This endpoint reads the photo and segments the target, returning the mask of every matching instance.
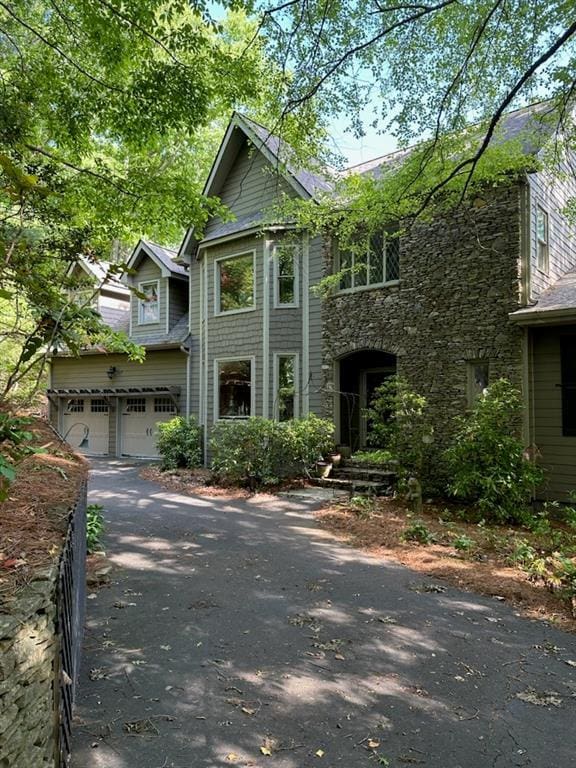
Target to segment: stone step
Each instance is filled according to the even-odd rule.
[[[351,459],[342,460],[341,467],[361,469],[373,469],[383,471],[389,471],[394,472],[398,462],[392,461],[385,463],[373,463],[356,461]]]
[[[314,478],[313,483],[324,488],[331,488],[335,490],[345,490],[351,493],[361,493],[375,495],[385,495],[391,491],[391,487],[390,483],[385,483],[369,480],[363,480],[345,479],[332,477],[326,478]]]
[[[343,466],[333,468],[330,477],[355,480],[372,480],[378,482],[391,484],[395,478],[395,472],[381,468],[374,468],[363,466],[350,466],[347,464]]]

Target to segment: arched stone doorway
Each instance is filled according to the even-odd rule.
[[[369,426],[366,416],[366,409],[370,403],[375,391],[387,378],[396,373],[396,356],[379,350],[360,350],[343,357],[335,362],[335,422],[338,442],[342,445],[349,446],[352,452],[366,447],[369,434]]]

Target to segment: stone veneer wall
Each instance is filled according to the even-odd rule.
[[[414,227],[401,241],[401,279],[397,286],[336,294],[325,302],[323,317],[323,353],[327,415],[333,415],[335,361],[357,350],[375,349],[397,355],[398,373],[409,381],[415,390],[426,396],[435,427],[438,452],[446,445],[453,417],[464,412],[467,405],[467,361],[483,358],[489,361],[489,380],[505,377],[521,387],[521,332],[508,321],[508,313],[518,308],[520,299],[520,256],[521,228],[520,185],[491,191],[468,207],[462,207],[441,218]]]
[[[2,608],[11,612],[0,614],[0,768],[55,768],[58,764],[56,754],[58,734],[58,723],[55,713],[55,674],[58,651],[58,640],[55,633],[58,567],[54,566],[39,575],[7,606]]]

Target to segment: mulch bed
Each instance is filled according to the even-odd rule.
[[[40,448],[44,452],[31,455],[18,464],[16,481],[10,486],[8,499],[0,504],[0,605],[15,596],[21,588],[34,578],[35,572],[51,565],[58,559],[66,531],[68,514],[77,497],[78,490],[88,474],[88,463],[59,438],[46,422],[35,418],[26,429],[34,434],[30,446]]]
[[[339,539],[364,550],[376,557],[394,559],[412,570],[433,578],[439,578],[462,589],[501,598],[514,605],[520,614],[533,619],[545,620],[567,631],[576,632],[576,621],[570,605],[538,583],[531,582],[526,572],[510,564],[503,554],[496,552],[489,532],[483,534],[475,524],[459,522],[451,527],[455,533],[468,535],[479,543],[473,553],[460,553],[453,547],[438,543],[424,544],[403,541],[401,537],[410,522],[406,505],[401,501],[393,499],[379,499],[374,514],[368,518],[361,518],[345,503],[320,510],[317,514],[319,524]],[[429,503],[420,517],[430,532],[439,539],[446,538],[446,526],[439,521],[441,508]],[[498,531],[503,538],[519,535],[518,530],[503,528]]]

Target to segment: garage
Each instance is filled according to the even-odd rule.
[[[121,402],[121,417],[120,430],[121,448],[120,452],[122,456],[153,458],[158,456],[156,445],[157,433],[157,423],[169,420],[175,416],[177,412],[174,400],[168,396],[147,396],[140,395],[123,398]]]
[[[87,455],[94,456],[102,456],[109,454],[109,417],[110,409],[109,402],[103,397],[75,397],[63,401],[61,433],[66,441],[74,448]]]

